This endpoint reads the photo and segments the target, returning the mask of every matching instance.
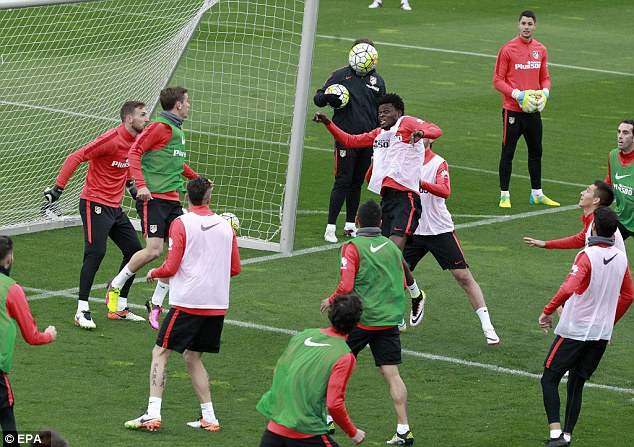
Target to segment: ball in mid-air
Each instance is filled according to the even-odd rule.
[[[333,94],[338,96],[341,101],[341,105],[336,109],[340,109],[346,106],[349,100],[349,93],[348,89],[344,86],[340,84],[333,84],[328,86],[324,92],[326,94]]]
[[[225,212],[221,214],[221,218],[222,217],[229,222],[229,224],[233,227],[234,231],[238,231],[240,227],[240,223],[239,220],[235,214],[229,212]]]
[[[352,47],[349,54],[349,64],[357,73],[363,75],[369,73],[375,66],[378,61],[378,52],[373,46],[367,43],[361,43]]]

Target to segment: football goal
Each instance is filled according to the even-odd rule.
[[[292,251],[318,0],[15,0],[0,0],[0,103],[4,112],[0,136],[0,235],[52,229],[79,224],[78,203],[84,180],[86,165],[77,170],[54,208],[43,210],[43,189],[52,185],[66,156],[120,123],[119,109],[126,100],[144,101],[155,115],[160,109],[158,94],[167,84],[188,88],[191,108],[183,127],[187,140],[187,163],[197,172],[215,181],[211,207],[217,213],[231,212],[240,218],[240,246],[283,252]],[[124,207],[133,219],[137,217],[131,198],[124,197]]]

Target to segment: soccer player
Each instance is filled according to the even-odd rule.
[[[542,138],[543,131],[541,115],[549,95],[551,85],[547,66],[548,54],[545,46],[532,38],[536,28],[536,17],[534,11],[524,11],[520,14],[518,23],[519,35],[501,48],[498,54],[493,79],[493,87],[503,94],[503,136],[499,172],[501,195],[499,206],[503,208],[511,208],[509,187],[512,170],[512,164],[518,140],[522,135],[528,147],[528,169],[532,188],[529,203],[553,206],[560,205],[543,194],[541,182]]]
[[[341,130],[323,114],[317,111],[312,120],[319,123],[323,123],[339,143],[348,148],[360,148],[372,145],[374,149],[373,166],[367,189],[381,195],[382,223],[382,234],[391,240],[403,251],[407,237],[412,235],[420,218],[421,208],[419,187],[420,179],[420,167],[423,163],[425,150],[423,138],[434,140],[442,135],[441,129],[433,123],[426,122],[418,118],[404,115],[405,106],[400,96],[393,94],[386,94],[379,100],[378,113],[380,127],[359,135],[351,135]],[[423,320],[425,293],[420,290],[406,263],[403,260],[407,282],[412,299],[412,306],[410,316],[410,324],[415,327]]]
[[[420,184],[421,200],[421,215],[416,229],[413,235],[407,242],[404,249],[403,255],[412,272],[418,263],[430,251],[443,270],[449,270],[466,293],[473,308],[480,320],[487,344],[496,345],[501,342],[492,324],[481,288],[472,275],[459,242],[454,232],[454,225],[451,215],[446,206],[446,199],[450,196],[451,190],[448,164],[442,157],[434,153],[431,148],[431,142],[425,141],[426,152],[424,162],[421,166],[421,180]]]
[[[408,0],[401,0],[400,7],[402,9],[407,11],[411,11],[412,9],[410,5]],[[384,5],[382,5],[382,0],[374,0],[368,7],[368,8],[373,9],[380,8]]]
[[[546,357],[541,380],[544,404],[550,431],[550,438],[546,443],[547,447],[568,446],[581,409],[583,386],[595,371],[611,338],[614,325],[629,308],[634,297],[631,277],[625,253],[615,247],[612,236],[617,229],[618,217],[610,207],[600,206],[594,212],[592,233],[587,246],[576,256],[572,269],[560,289],[544,308],[537,322],[546,334],[552,326],[553,314],[557,308],[566,303],[555,331],[556,336]],[[562,434],[560,419],[560,402],[558,387],[565,371],[569,371],[564,429]]]
[[[619,219],[619,229],[624,239],[634,235],[634,163],[634,120],[625,120],[620,123],[617,132],[617,147],[610,152],[608,158],[608,173],[605,180],[613,189],[615,196],[615,209]]]
[[[335,109],[332,120],[341,129],[352,134],[358,134],[370,131],[378,126],[377,109],[379,99],[387,92],[384,80],[373,67],[369,72],[356,72],[352,58],[350,64],[334,71],[326,81],[323,87],[318,89],[314,97],[314,104],[319,107],[330,105]],[[366,148],[347,148],[335,140],[335,181],[330,196],[328,218],[324,239],[329,242],[337,243],[336,222],[344,201],[346,202],[346,221],[343,236],[354,237],[356,232],[354,222],[361,195],[361,190],[366,172],[371,164],[372,154],[371,144]],[[335,94],[325,94],[325,90],[332,84],[341,84],[348,89],[350,97],[348,104],[341,108],[341,100]],[[364,43],[374,46],[373,41],[366,39],[357,39],[352,46]]]
[[[614,194],[611,187],[606,183],[597,179],[593,184],[589,185],[580,195],[579,206],[583,211],[581,218],[583,225],[582,231],[575,235],[560,239],[545,241],[539,240],[529,237],[523,237],[524,241],[530,246],[549,249],[580,249],[587,246],[590,235],[591,237],[592,224],[594,217],[594,211],[601,206],[610,206],[614,199]],[[614,246],[625,253],[625,248],[623,238],[619,228],[613,235],[615,242]]]
[[[129,172],[128,151],[149,120],[148,114],[144,103],[136,101],[129,101],[123,104],[120,113],[122,124],[108,131],[87,145],[68,155],[57,177],[54,186],[45,190],[44,194],[50,204],[59,199],[70,178],[82,162],[89,162],[84,187],[80,196],[79,209],[84,231],[84,254],[79,283],[78,304],[73,323],[83,329],[95,329],[96,325],[91,316],[88,300],[95,276],[106,253],[108,236],[109,236],[122,252],[123,257],[121,268],[125,266],[136,252],[142,249],[137,234],[128,217],[121,207],[125,186],[135,199],[136,188]],[[134,278],[133,274],[122,286],[117,307],[108,311],[108,317],[113,320],[144,321],[143,318],[132,313],[127,306],[127,297]]]
[[[172,222],[169,235],[169,250],[165,261],[159,268],[150,270],[145,278],[150,282],[157,278],[171,278],[171,290],[169,300],[171,308],[161,326],[152,354],[150,377],[150,397],[146,413],[138,418],[124,423],[125,427],[135,429],[158,430],[161,426],[161,410],[162,398],[167,379],[168,360],[173,351],[183,354],[201,409],[202,416],[194,422],[188,422],[188,426],[214,432],[221,430],[211,399],[209,378],[201,358],[203,352],[218,353],[225,314],[229,304],[230,277],[240,273],[241,267],[236,235],[230,224],[219,215],[213,213],[209,208],[212,183],[206,178],[198,177],[188,182],[186,198],[189,205],[189,212],[180,216]]]
[[[405,307],[405,281],[403,257],[401,250],[389,239],[381,234],[381,207],[375,202],[371,200],[359,206],[356,223],[359,228],[356,237],[341,247],[340,281],[336,290],[330,297],[323,300],[320,307],[323,313],[332,303],[338,294],[354,293],[360,296],[364,310],[359,323],[349,334],[348,343],[352,352],[356,357],[369,343],[375,362],[388,386],[397,418],[396,434],[386,443],[393,445],[412,445],[415,439],[409,427],[407,409],[407,390],[399,372],[398,365],[402,363],[400,335],[398,325],[402,320]]]
[[[56,340],[57,332],[55,326],[48,326],[43,332],[39,332],[30,310],[24,291],[10,276],[10,270],[14,260],[13,240],[8,236],[0,236],[0,424],[4,436],[11,435],[17,439],[17,432],[14,414],[14,395],[8,379],[13,360],[14,347],[16,338],[16,324],[26,342],[31,345],[47,344]]]
[[[129,261],[110,282],[106,298],[108,308],[110,312],[116,312],[123,285],[141,268],[162,254],[163,243],[169,233],[169,228],[172,221],[183,213],[179,194],[183,189],[182,175],[191,180],[198,175],[185,163],[186,149],[185,135],[182,129],[182,124],[188,113],[190,104],[187,89],[180,87],[165,87],[160,94],[160,102],[163,109],[156,121],[149,125],[130,148],[129,153],[130,170],[137,186],[136,209],[141,221],[143,233],[146,240],[146,247],[136,252]],[[148,322],[157,331],[159,326],[158,319],[162,311],[163,300],[169,288],[169,282],[159,280],[153,298],[146,302],[149,314]]]
[[[365,437],[365,432],[357,428],[349,418],[345,404],[345,392],[350,377],[355,367],[356,359],[346,342],[348,335],[358,323],[362,312],[361,300],[355,294],[346,294],[334,297],[329,309],[328,316],[332,326],[326,329],[307,329],[293,337],[276,364],[272,386],[263,396],[257,405],[257,410],[271,419],[263,435],[260,447],[293,446],[297,447],[308,446],[338,447],[337,443],[330,437],[329,428],[326,422],[326,409],[355,445],[361,444]]]

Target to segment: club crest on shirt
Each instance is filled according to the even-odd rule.
[[[371,76],[370,75],[369,80],[371,84],[372,85],[376,85],[377,83],[377,78],[375,76]]]
[[[532,55],[534,59],[538,59],[539,57],[539,52],[536,50],[532,52]]]
[[[509,120],[509,124],[512,124],[510,125],[514,124],[515,120],[515,117],[509,117],[508,122]]]
[[[95,214],[99,215],[100,213],[101,215],[102,210],[103,209],[99,206],[95,206],[94,209]]]
[[[339,154],[341,158],[344,158],[346,155],[347,151],[345,149],[343,150],[339,150]]]
[[[150,233],[156,233],[157,231],[157,225],[150,225],[149,230],[150,228]]]

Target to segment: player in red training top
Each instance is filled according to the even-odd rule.
[[[546,334],[553,323],[552,313],[565,303],[561,316],[554,332],[556,336],[546,357],[541,382],[544,402],[551,438],[544,444],[548,447],[567,447],[581,410],[583,388],[598,366],[613,332],[614,326],[628,309],[633,301],[632,279],[625,253],[614,247],[612,236],[617,231],[618,217],[610,207],[600,206],[594,212],[591,236],[586,247],[577,254],[570,272],[559,290],[544,308],[538,320],[539,325]],[[569,371],[564,427],[562,432],[560,417],[560,400],[558,387],[565,371]]]
[[[451,215],[446,206],[446,199],[450,196],[451,188],[448,165],[444,158],[434,153],[431,148],[432,142],[424,138],[426,150],[424,162],[421,166],[421,179],[420,186],[422,210],[418,225],[412,237],[408,239],[403,255],[412,271],[424,256],[431,252],[439,265],[444,270],[449,270],[466,293],[475,313],[479,318],[488,345],[499,345],[500,340],[491,321],[482,290],[471,273],[463,252],[454,230],[454,224]]]
[[[547,66],[548,54],[545,46],[532,38],[536,27],[536,17],[534,11],[524,11],[520,14],[518,25],[520,32],[518,36],[503,46],[498,53],[493,79],[493,87],[504,95],[502,116],[503,120],[503,130],[502,149],[499,167],[499,174],[501,194],[499,206],[503,208],[511,208],[509,187],[515,150],[520,136],[524,137],[528,150],[528,169],[531,181],[530,203],[552,206],[559,206],[559,204],[545,196],[541,188],[542,132],[541,112],[546,105],[551,85]]]
[[[617,130],[617,147],[610,152],[608,156],[608,171],[605,182],[612,187],[615,197],[615,210],[619,218],[619,229],[625,240],[634,234],[634,146],[634,120],[623,120],[620,124]]]
[[[314,121],[325,125],[338,142],[347,148],[360,148],[372,145],[374,150],[373,166],[368,188],[371,191],[381,195],[382,223],[382,234],[390,239],[403,251],[407,239],[416,229],[421,212],[419,185],[420,181],[420,167],[423,163],[425,150],[422,138],[437,139],[442,135],[441,129],[434,124],[415,117],[404,115],[405,106],[399,95],[386,93],[379,101],[378,114],[380,126],[372,131],[357,135],[351,135],[342,131],[322,113],[318,112],[314,115]],[[419,288],[405,261],[404,266],[407,283],[412,299],[412,306],[409,323],[415,326],[422,321],[425,295]]]
[[[212,184],[207,178],[198,177],[188,182],[186,198],[190,211],[176,218],[170,227],[168,253],[163,265],[146,273],[146,281],[151,282],[157,278],[170,278],[174,286],[169,299],[171,308],[162,324],[152,353],[150,391],[150,396],[146,413],[138,418],[125,422],[125,428],[157,430],[161,427],[161,414],[162,396],[166,385],[168,361],[172,351],[182,353],[200,404],[202,417],[186,425],[212,432],[221,430],[211,400],[209,376],[201,359],[203,352],[218,353],[225,315],[229,305],[230,277],[241,273],[240,258],[235,232],[224,218],[212,212],[209,207]]]
[[[529,237],[523,237],[524,241],[530,246],[549,249],[580,249],[587,246],[588,240],[591,235],[591,229],[594,217],[594,211],[600,206],[610,206],[614,199],[614,194],[611,187],[606,183],[600,180],[596,180],[593,184],[589,185],[580,195],[579,206],[583,211],[581,218],[583,225],[582,231],[575,235],[560,239],[547,241],[539,240]],[[618,228],[613,237],[615,241],[614,246],[625,253],[625,247],[623,237]]]
[[[161,255],[164,241],[168,235],[171,222],[183,213],[180,200],[180,192],[184,191],[182,176],[192,180],[198,176],[185,162],[186,153],[185,136],[182,125],[189,111],[189,99],[186,88],[178,87],[165,87],[160,94],[160,102],[163,109],[158,118],[146,128],[129,150],[130,170],[138,188],[136,205],[146,243],[146,247],[136,253],[114,278],[110,282],[107,294],[108,315],[116,315],[116,311],[121,307],[118,303],[122,285],[141,268]],[[148,322],[155,330],[159,328],[158,318],[162,310],[162,304],[169,287],[169,281],[158,281],[154,296],[146,302],[149,314]]]
[[[52,188],[46,188],[44,195],[51,204],[59,198],[70,178],[81,163],[88,162],[88,168],[84,187],[80,196],[79,210],[82,220],[85,240],[83,264],[80,274],[78,301],[78,305],[74,320],[75,324],[84,329],[94,329],[96,326],[91,316],[88,300],[96,273],[106,253],[107,241],[109,236],[123,253],[121,268],[127,264],[135,253],[142,248],[135,230],[126,213],[120,208],[125,186],[135,199],[136,189],[129,173],[128,152],[137,135],[141,133],[149,119],[144,102],[129,101],[123,104],[120,113],[122,125],[108,131],[87,145],[68,155]],[[130,312],[127,306],[127,296],[134,279],[132,275],[122,286],[121,293],[120,309],[116,309],[119,319],[130,321],[144,321],[144,319]]]
[[[50,325],[44,332],[39,332],[30,310],[24,291],[9,275],[14,260],[13,242],[9,236],[0,236],[0,423],[5,441],[11,436],[17,438],[16,426],[13,408],[14,404],[14,396],[7,375],[11,371],[16,335],[16,324],[26,342],[32,345],[48,344],[56,340],[57,334],[55,327]]]

